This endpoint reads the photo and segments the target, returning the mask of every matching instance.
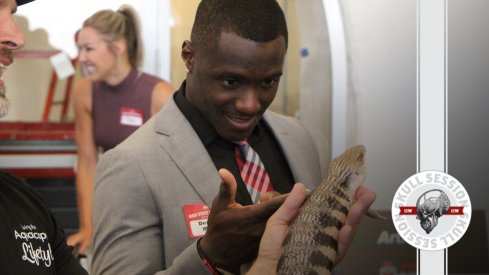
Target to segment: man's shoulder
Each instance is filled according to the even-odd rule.
[[[286,132],[290,134],[309,134],[308,128],[297,118],[281,114],[271,111],[267,111],[264,115],[265,122],[270,126],[273,131],[281,131]]]
[[[0,208],[7,209],[9,216],[19,216],[23,215],[30,218],[37,219],[40,217],[49,217],[49,210],[44,200],[40,194],[24,180],[6,172],[0,171]],[[46,224],[49,222],[47,219]]]
[[[130,155],[135,156],[142,153],[150,147],[152,147],[151,145],[155,143],[155,137],[154,120],[155,119],[151,118],[144,124],[134,132],[127,138],[111,150],[107,151],[104,155],[108,153],[113,154],[126,154]]]
[[[20,178],[6,172],[0,170],[0,190],[2,195],[7,195],[12,199],[13,197],[17,198],[21,197],[25,199],[29,199],[31,201],[42,201],[41,196],[24,180]]]
[[[178,128],[183,126],[182,119],[185,119],[183,115],[178,111],[172,98],[166,103],[162,110],[161,110],[147,121],[127,138],[114,148],[103,154],[115,155],[119,158],[123,155],[127,158],[136,159],[140,158],[145,159],[150,155],[154,155],[155,151],[162,145],[163,141],[171,136],[174,132],[179,131]]]
[[[281,114],[275,112],[270,110],[268,110],[264,113],[264,117],[266,121],[270,124],[278,123],[283,124],[291,123],[297,125],[301,125],[301,123],[297,118]]]

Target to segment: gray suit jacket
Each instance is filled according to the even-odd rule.
[[[203,203],[210,207],[213,199],[216,195],[221,181],[213,162],[199,138],[172,98],[165,105],[163,109],[121,144],[103,155],[97,167],[96,183],[94,189],[94,244],[92,268],[92,274],[153,274],[161,270],[161,274],[207,274],[207,270],[201,261],[196,249],[196,240],[189,237],[183,211],[183,205]],[[312,189],[322,178],[318,151],[312,137],[302,124],[296,120],[267,111],[263,117],[270,126],[284,152],[295,180]]]

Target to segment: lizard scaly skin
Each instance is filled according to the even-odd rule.
[[[344,224],[356,190],[363,182],[366,176],[365,149],[363,144],[349,149],[330,163],[328,175],[309,196],[291,226],[283,244],[281,257],[277,267],[277,274],[330,274],[334,265],[338,247],[337,239],[339,230]]]

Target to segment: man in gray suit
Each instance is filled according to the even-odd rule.
[[[94,196],[94,250],[92,268],[93,274],[150,274],[158,272],[165,274],[218,274],[222,271],[238,272],[241,266],[256,257],[259,243],[267,220],[284,201],[284,196],[266,196],[290,191],[297,181],[312,189],[324,176],[325,164],[321,162],[315,142],[308,130],[297,120],[266,111],[276,94],[283,67],[288,41],[287,29],[283,13],[275,0],[203,0],[198,7],[190,41],[185,41],[182,46],[182,57],[188,71],[186,80],[162,110],[119,146],[105,154],[98,165]],[[260,204],[254,204],[242,175],[243,161],[237,143],[248,143],[261,159],[270,181],[270,189],[276,193],[267,193]],[[374,200],[375,194],[364,187],[357,194],[357,203],[353,206],[339,239],[339,261],[345,253],[357,226],[366,210]]]

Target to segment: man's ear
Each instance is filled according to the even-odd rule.
[[[185,40],[182,45],[182,47],[181,56],[189,73],[192,72],[194,60],[194,53],[193,49],[192,44],[189,40]]]

